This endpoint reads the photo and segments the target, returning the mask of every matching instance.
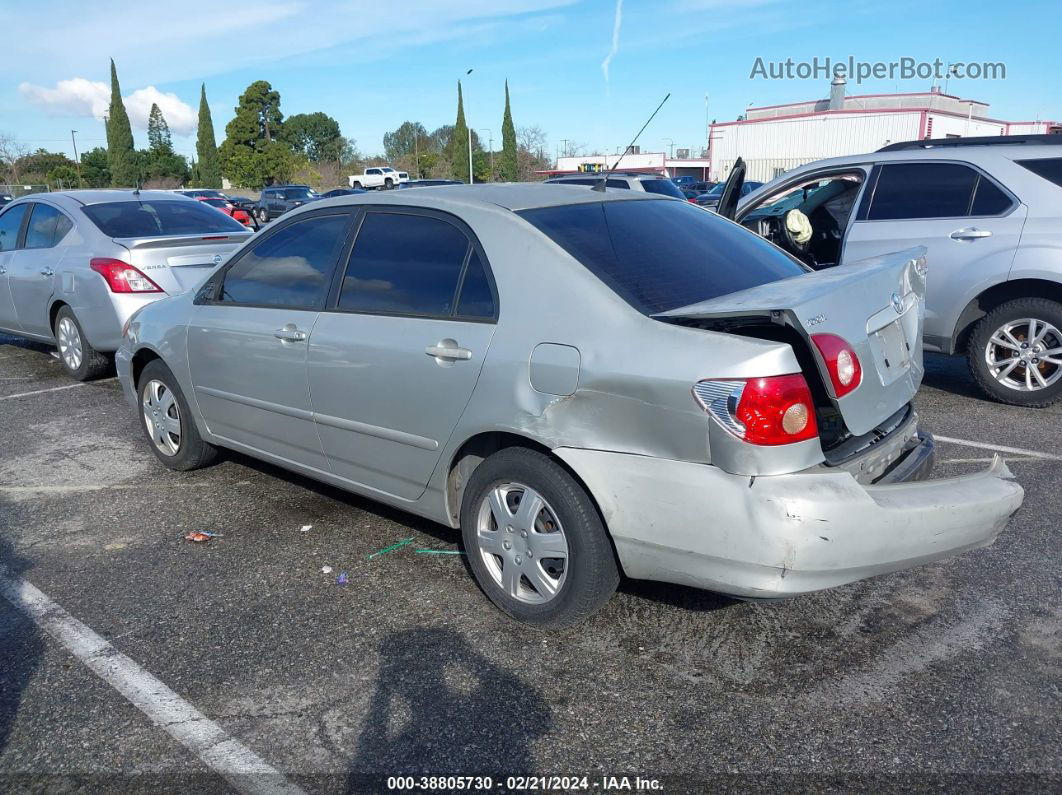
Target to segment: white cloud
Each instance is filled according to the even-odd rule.
[[[612,60],[619,50],[619,40],[622,21],[622,10],[623,0],[617,0],[616,5],[612,38],[611,49],[601,64],[601,68],[607,85],[609,81],[609,67]]]
[[[41,106],[54,115],[81,117],[91,116],[102,121],[107,112],[110,101],[110,90],[107,84],[78,77],[58,81],[54,89],[23,82],[19,87],[20,92],[29,102]],[[197,112],[173,93],[163,93],[153,86],[146,86],[123,98],[132,128],[146,131],[151,105],[157,103],[171,131],[178,135],[190,135],[197,127]]]

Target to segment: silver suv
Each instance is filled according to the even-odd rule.
[[[917,141],[890,145],[875,153],[817,161],[788,172],[742,199],[736,187],[721,202],[719,211],[779,245],[813,268],[825,268],[915,246],[926,246],[929,272],[924,342],[926,350],[966,355],[974,379],[986,394],[1006,404],[1044,407],[1062,398],[1062,146],[1062,136],[1000,137]],[[735,187],[743,180],[744,165],[739,163],[728,182]]]
[[[657,194],[679,199],[685,201],[686,197],[675,183],[669,178],[655,174],[638,172],[615,172],[607,175],[606,188],[626,189]],[[558,184],[594,186],[600,183],[605,174],[576,174],[556,177],[545,181],[549,183]]]

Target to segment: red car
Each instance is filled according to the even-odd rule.
[[[224,199],[204,196],[196,196],[197,200],[208,204],[216,208],[246,226],[252,226],[252,221],[248,212],[235,206],[231,203]]]

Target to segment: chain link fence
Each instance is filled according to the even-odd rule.
[[[0,195],[10,196],[13,198],[18,198],[26,195],[38,193],[49,192],[51,188],[46,184],[0,184]]]

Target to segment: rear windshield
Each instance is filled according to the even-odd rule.
[[[611,201],[523,210],[517,213],[569,253],[639,312],[651,315],[808,272],[796,261],[753,233],[688,203],[653,200]]]
[[[642,188],[647,192],[668,196],[685,200],[685,197],[677,185],[669,179],[648,179],[641,180]]]
[[[1062,187],[1062,158],[1047,158],[1041,159],[1016,161],[1020,165],[1056,185]]]
[[[170,235],[245,232],[245,228],[227,215],[197,201],[166,201],[165,200],[111,202],[84,206],[82,210],[105,236],[117,238],[163,236]]]

